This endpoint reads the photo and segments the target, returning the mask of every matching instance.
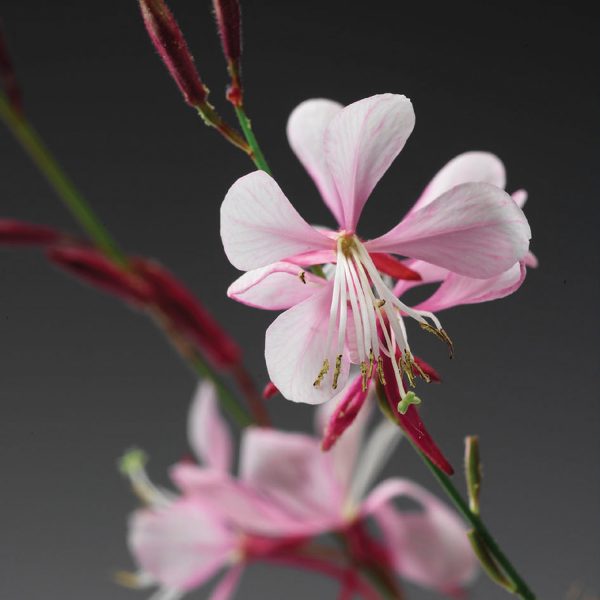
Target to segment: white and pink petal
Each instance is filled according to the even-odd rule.
[[[232,264],[240,270],[249,270],[266,266],[272,263],[293,255],[316,250],[326,250],[333,247],[331,240],[308,224],[299,214],[285,196],[274,179],[262,171],[256,171],[237,180],[230,188],[221,206],[221,235],[226,255]]]
[[[399,224],[386,234],[365,244],[369,252],[391,252],[411,258],[416,258],[466,276],[478,278],[489,278],[500,274],[524,258],[528,250],[531,233],[526,217],[509,195],[495,186],[483,183],[466,183],[453,188],[423,208],[410,214]]]

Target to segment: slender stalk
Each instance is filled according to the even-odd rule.
[[[271,172],[253,131],[250,120],[247,115],[242,105],[235,105],[234,108],[239,122],[247,142],[252,151],[250,155],[254,163],[259,169],[271,175]]]
[[[32,126],[21,116],[12,107],[4,95],[0,93],[0,116],[38,168],[46,178],[75,219],[79,223],[96,246],[107,256],[121,266],[127,266],[127,260],[107,230],[88,205],[85,200],[51,154]]]
[[[127,259],[86,201],[52,155],[32,126],[14,110],[4,95],[0,92],[0,117],[7,125],[35,164],[49,182],[59,197],[99,250],[121,267],[127,268]],[[147,311],[151,317],[171,342],[173,346],[197,375],[210,379],[217,389],[220,401],[224,409],[240,427],[245,427],[254,421],[241,406],[217,373],[206,363],[201,355],[169,325],[169,320],[157,307]],[[256,415],[256,421],[264,425],[268,418],[256,393],[250,395],[253,385],[246,373],[243,387],[239,381],[242,393],[247,394],[249,404]]]
[[[464,518],[473,527],[480,539],[484,541],[485,545],[514,587],[514,594],[525,600],[535,600],[535,596],[526,583],[519,575],[514,567],[504,553],[479,516],[471,510],[448,476],[437,467],[418,449],[413,445],[411,440],[411,443],[435,477],[438,482]]]

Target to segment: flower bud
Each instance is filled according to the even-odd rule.
[[[243,95],[240,78],[241,36],[241,20],[239,0],[213,0],[214,11],[222,44],[223,51],[227,62],[228,71],[231,79],[231,83],[227,91],[227,99],[235,106],[241,106],[243,101]]]
[[[239,364],[241,359],[241,350],[235,341],[227,334],[190,291],[185,288],[172,274],[156,262],[145,259],[135,259],[131,262],[135,270],[152,289],[153,300],[163,313],[169,318],[173,325],[193,341],[212,361],[217,366],[223,368],[230,368]]]
[[[280,392],[273,382],[269,381],[265,386],[262,392],[262,398],[266,400],[271,398]]]
[[[2,22],[0,20],[0,82],[5,91],[11,106],[15,110],[20,114],[23,112],[22,93],[16,77],[13,65],[8,49],[5,36],[3,32]]]
[[[143,20],[152,42],[164,63],[177,84],[188,104],[196,108],[206,103],[208,91],[201,81],[185,39],[173,15],[163,0],[139,0]]]
[[[39,245],[43,246],[57,242],[63,237],[61,233],[49,227],[37,225],[10,219],[0,219],[0,244],[13,245]]]
[[[117,266],[99,251],[91,247],[68,245],[59,245],[50,248],[47,252],[47,256],[50,262],[88,284],[120,298],[137,306],[147,304],[153,300],[152,294],[153,290],[144,280],[135,274]]]

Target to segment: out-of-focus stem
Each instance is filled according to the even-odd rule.
[[[68,209],[96,246],[112,260],[121,266],[126,266],[127,262],[125,257],[105,227],[90,208],[85,200],[51,154],[32,126],[21,116],[16,112],[4,95],[0,93],[0,116],[35,164],[45,177]]]
[[[257,389],[251,376],[242,364],[240,364],[233,368],[232,373],[238,387],[243,394],[247,401],[255,420],[256,424],[265,427],[270,426],[270,419],[262,397]]]
[[[251,149],[251,153],[250,155],[257,168],[271,175],[271,172],[253,131],[250,120],[245,111],[243,105],[234,105],[235,112],[247,142]]]

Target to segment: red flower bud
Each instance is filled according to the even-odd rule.
[[[387,383],[380,386],[384,391],[390,409],[396,420],[407,436],[409,436],[414,443],[436,466],[449,475],[453,474],[454,470],[442,453],[425,427],[419,416],[418,412],[414,405],[409,405],[404,415],[398,411],[398,405],[401,401],[401,396],[395,381],[394,369],[390,358],[382,354],[382,363],[384,376]]]
[[[90,285],[120,298],[137,306],[148,303],[153,300],[152,294],[153,290],[143,279],[131,272],[117,266],[96,249],[84,246],[75,246],[59,245],[50,248],[47,252],[47,257],[52,263]]]
[[[269,381],[264,388],[262,394],[262,398],[266,400],[271,398],[280,392],[273,382]]]
[[[135,259],[131,262],[135,270],[153,290],[153,300],[163,312],[179,330],[193,340],[196,344],[212,361],[217,367],[230,368],[239,364],[241,357],[241,350],[235,341],[227,334],[190,291],[185,288],[173,275],[156,262],[145,259]]]
[[[237,67],[241,54],[241,21],[239,0],[213,0],[214,9],[224,54],[229,64],[231,64]]]
[[[48,245],[56,242],[63,237],[61,233],[49,227],[37,225],[10,219],[0,219],[0,244],[15,245]]]
[[[180,89],[187,103],[193,107],[197,107],[205,103],[208,95],[208,91],[201,81],[185,39],[173,15],[163,0],[139,0],[143,20],[152,42],[164,63]]]
[[[0,82],[4,88],[9,101],[12,107],[21,115],[23,111],[22,93],[16,77],[5,36],[3,32],[2,22],[0,20]]]

